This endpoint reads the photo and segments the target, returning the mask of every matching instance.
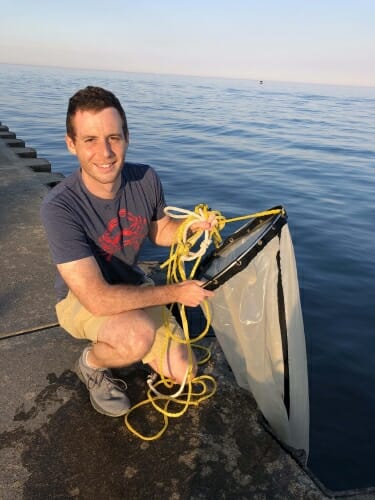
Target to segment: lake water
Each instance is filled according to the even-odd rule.
[[[337,490],[375,486],[375,249],[375,88],[359,88],[264,82],[226,80],[0,65],[0,120],[38,152],[38,157],[50,159],[54,170],[68,175],[76,166],[75,159],[66,152],[64,140],[64,126],[67,100],[77,89],[89,84],[107,87],[117,94],[126,109],[131,135],[127,160],[152,164],[156,168],[163,182],[168,204],[189,208],[202,201],[230,218],[282,204],[287,208],[297,261],[308,353],[311,415],[311,448],[308,466],[329,489]],[[142,256],[147,259],[163,259],[166,253],[147,247]]]

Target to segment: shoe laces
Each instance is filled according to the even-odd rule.
[[[115,386],[118,389],[124,393],[127,389],[127,385],[125,381],[121,379],[112,377],[109,370],[105,370],[97,369],[93,373],[89,375],[87,385],[88,389],[92,389],[96,385],[102,385],[103,381],[109,391]]]

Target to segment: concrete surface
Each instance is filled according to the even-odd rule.
[[[214,337],[205,340],[212,348],[214,354],[203,370],[214,375],[218,384],[218,391],[212,398],[189,410],[182,418],[171,419],[168,431],[157,441],[145,442],[131,434],[124,426],[123,418],[112,419],[96,413],[89,403],[88,393],[73,371],[74,364],[85,344],[70,337],[56,323],[53,285],[54,271],[39,218],[39,205],[49,186],[59,180],[59,175],[48,172],[46,160],[25,158],[13,134],[1,127],[0,132],[11,136],[0,138],[0,247],[2,258],[0,278],[1,321],[0,342],[1,407],[0,420],[0,496],[1,500],[70,498],[85,499],[314,499],[334,497],[334,493],[323,489],[277,442],[265,428],[252,396],[238,387]],[[117,373],[126,379],[131,400],[136,402],[144,400],[146,371],[143,367],[135,366],[130,370]],[[147,407],[137,415],[138,423],[157,432],[160,417],[152,408]],[[375,498],[371,491],[346,493],[352,498],[363,499]],[[149,271],[155,271],[155,266],[150,264]],[[7,140],[14,141],[8,147]]]
[[[34,158],[22,158],[15,154],[13,148],[7,147],[6,142],[0,138],[0,251],[1,259],[0,294],[0,312],[1,316],[0,333],[0,338],[15,332],[38,327],[56,322],[53,300],[54,293],[53,288],[54,270],[50,260],[48,247],[40,220],[39,209],[42,198],[49,188],[46,183],[55,181],[62,177],[47,171],[36,174],[29,166],[31,161],[36,165],[39,161],[42,166],[50,165],[46,160]]]

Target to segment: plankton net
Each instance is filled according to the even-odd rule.
[[[215,296],[209,299],[212,327],[239,386],[250,391],[253,395],[260,410],[278,439],[289,447],[303,451],[307,460],[309,448],[309,396],[305,339],[295,258],[285,210],[280,210],[277,214],[260,216],[240,228],[224,241],[222,245],[203,260],[198,273],[198,278],[205,281],[204,287],[215,291]]]

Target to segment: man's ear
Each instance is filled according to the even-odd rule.
[[[73,140],[70,136],[66,135],[65,137],[65,141],[68,149],[71,154],[76,155],[76,151],[75,144]]]

